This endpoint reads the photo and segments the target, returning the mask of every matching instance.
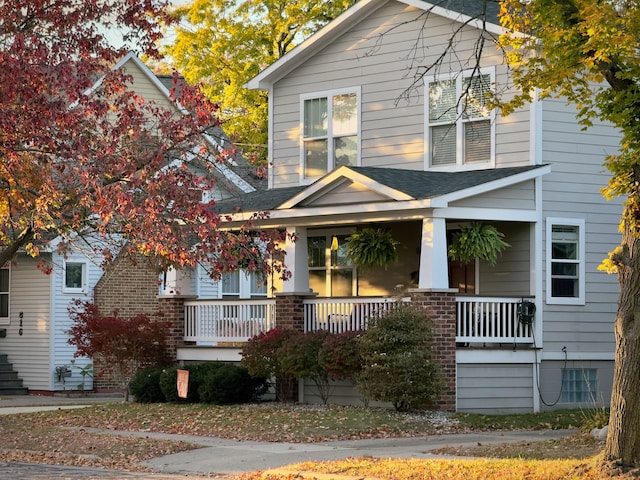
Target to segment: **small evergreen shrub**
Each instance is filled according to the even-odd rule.
[[[166,399],[160,387],[160,377],[162,372],[162,368],[151,368],[153,369],[142,370],[138,371],[130,383],[130,393],[134,396],[136,401],[140,403],[159,403],[166,402]]]
[[[160,376],[160,387],[167,401],[173,403],[183,402],[196,403],[200,401],[198,392],[201,377],[200,372],[200,363],[193,365],[188,365],[180,367],[168,367],[163,370]],[[189,371],[187,399],[178,397],[177,384],[177,369]]]
[[[439,366],[431,359],[432,322],[423,312],[411,304],[402,303],[370,320],[369,327],[358,339],[363,364],[362,369],[356,376],[356,384],[366,398],[391,403],[397,411],[407,411],[411,409],[427,407],[436,400],[441,386]]]
[[[230,404],[245,403],[257,400],[260,396],[266,392],[268,387],[266,379],[253,377],[251,376],[246,368],[232,364],[220,364],[216,368],[212,368],[203,373],[198,393],[201,402],[221,405]]]

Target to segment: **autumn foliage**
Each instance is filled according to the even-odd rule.
[[[128,399],[129,384],[139,369],[150,366],[165,365],[169,362],[166,353],[166,335],[162,324],[153,322],[147,315],[140,314],[127,318],[121,317],[115,312],[110,315],[102,315],[94,304],[87,302],[76,301],[69,311],[73,323],[71,328],[67,332],[69,336],[68,343],[76,347],[75,357],[91,357],[99,356],[111,367],[122,389],[125,393],[125,399]]]
[[[244,262],[249,270],[270,271],[268,257],[276,248],[277,232],[256,234],[260,239],[261,249],[247,247],[253,218],[241,234],[220,231],[221,218],[213,211],[212,202],[201,203],[202,192],[214,188],[217,164],[227,159],[217,143],[218,109],[201,95],[199,88],[179,83],[177,74],[170,94],[175,105],[167,107],[152,103],[132,90],[132,79],[125,70],[112,68],[127,52],[112,46],[104,32],[121,31],[136,51],[156,56],[156,42],[160,37],[161,23],[170,24],[173,20],[164,13],[169,0],[115,1],[28,0],[0,3],[0,189],[0,266],[23,250],[35,257],[52,245],[63,253],[71,249],[84,250],[108,260],[116,253],[141,253],[155,260],[158,269],[208,264],[214,278]],[[231,244],[237,247],[234,255],[227,255]]]

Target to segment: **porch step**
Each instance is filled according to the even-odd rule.
[[[28,395],[28,389],[23,386],[23,380],[18,377],[18,373],[13,369],[13,365],[8,362],[8,356],[5,354],[0,354],[0,396],[5,395]]]

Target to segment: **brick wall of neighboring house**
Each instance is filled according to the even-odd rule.
[[[134,261],[127,257],[118,257],[103,275],[96,285],[94,291],[94,302],[102,315],[111,315],[117,309],[119,317],[129,317],[139,314],[155,315],[159,311],[158,298],[158,275],[145,258],[141,256]],[[94,388],[99,391],[119,390],[121,388],[115,380],[109,365],[99,358],[94,358]]]

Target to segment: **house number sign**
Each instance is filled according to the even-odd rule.
[[[23,312],[19,312],[19,327],[20,327],[18,332],[21,337],[23,334],[23,316],[24,316]]]

